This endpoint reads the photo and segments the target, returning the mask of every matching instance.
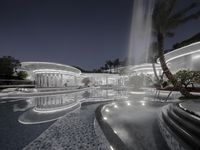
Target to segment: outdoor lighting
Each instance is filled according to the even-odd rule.
[[[103,117],[104,120],[108,120],[108,118],[107,117]]]
[[[200,54],[198,55],[193,55],[192,58],[194,60],[199,60],[200,58]]]
[[[114,130],[114,133],[117,134],[117,132],[118,131]]]
[[[144,105],[145,107],[145,101],[140,101],[143,107]]]
[[[130,102],[126,102],[129,107],[131,104]]]
[[[115,150],[114,149],[111,145],[110,148],[111,150]]]
[[[145,94],[145,92],[143,91],[141,92],[133,91],[129,93],[134,94]]]
[[[118,107],[115,103],[114,108],[118,108]]]
[[[105,109],[106,112],[110,112],[110,110],[109,109]]]

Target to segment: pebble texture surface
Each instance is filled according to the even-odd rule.
[[[49,128],[45,131],[36,139],[24,148],[24,150],[78,150],[106,150],[110,149],[107,143],[105,143],[106,139],[103,139],[103,136],[99,137],[95,132],[94,122],[95,118],[95,109],[100,105],[98,104],[93,104],[91,105],[86,105],[81,107],[81,109],[74,112],[68,114],[56,122]]]

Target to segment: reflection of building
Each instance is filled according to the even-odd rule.
[[[35,104],[35,108],[34,109],[41,112],[44,111],[58,110],[64,108],[66,109],[66,106],[69,106],[78,102],[77,101],[76,92],[75,94],[61,95],[54,95],[47,97],[36,97],[34,100]]]
[[[29,76],[30,79],[35,81],[37,87],[56,87],[73,86],[77,85],[77,78],[79,78],[81,71],[73,67],[65,65],[55,63],[41,62],[22,62],[22,67],[20,68],[28,72]]]
[[[77,100],[77,94],[73,93],[75,94],[59,95],[55,95],[47,97],[37,97],[33,99],[33,101],[32,108],[26,111],[19,116],[18,121],[23,124],[35,124],[48,122],[56,120],[61,117],[74,110],[80,107],[80,103]]]

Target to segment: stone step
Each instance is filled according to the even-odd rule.
[[[184,119],[189,121],[199,127],[200,127],[200,118],[196,116],[195,115],[188,112],[184,110],[180,107],[178,106],[180,105],[176,105],[176,107],[173,107],[173,111],[181,117],[184,118]]]
[[[200,123],[198,119],[200,119],[188,113],[183,110],[181,110],[176,106],[172,107],[172,105],[169,109],[169,114],[171,118],[173,118],[174,121],[181,127],[193,136],[200,140],[200,131],[199,127],[200,127],[199,123]],[[188,117],[185,117],[186,116]]]
[[[176,134],[180,139],[180,140],[187,144],[187,145],[193,149],[200,149],[200,141],[198,137],[199,136],[194,135],[194,132],[198,130],[198,128],[196,128],[196,126],[191,123],[189,125],[188,121],[182,118],[175,113],[174,113],[173,109],[174,105],[172,106],[168,106],[168,108],[162,111],[162,116],[165,123],[168,126],[171,131],[172,132]],[[173,108],[170,108],[171,107]]]

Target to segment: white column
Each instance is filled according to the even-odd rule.
[[[37,88],[38,86],[38,75],[36,73],[35,78],[35,82]]]
[[[37,87],[40,87],[40,81],[39,74],[37,74]]]
[[[54,73],[53,76],[53,87],[56,87],[56,77]]]
[[[50,74],[50,87],[53,87],[53,74]]]
[[[42,87],[42,83],[41,74],[39,74],[39,86]]]
[[[46,87],[49,87],[49,74],[46,74]]]
[[[63,87],[62,80],[62,74],[60,74],[60,87]]]
[[[45,81],[44,74],[41,74],[42,78],[42,87],[45,87]]]
[[[43,74],[43,77],[44,83],[43,87],[46,87],[46,82],[47,84],[46,79],[46,74]]]
[[[54,77],[55,86],[53,87],[57,87],[57,74],[55,72]]]
[[[60,87],[59,84],[59,73],[57,73],[56,76],[56,87]]]

